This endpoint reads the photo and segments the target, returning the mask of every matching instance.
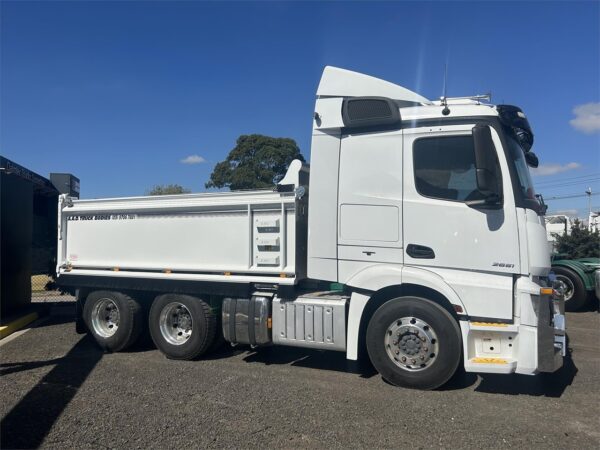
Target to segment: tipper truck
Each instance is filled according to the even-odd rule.
[[[218,341],[254,347],[277,345],[343,352],[350,361],[368,357],[381,376],[393,385],[430,390],[445,384],[461,365],[467,372],[536,374],[560,369],[566,351],[564,305],[557,285],[553,284],[544,218],[545,204],[535,194],[528,167],[537,165],[531,127],[520,107],[491,104],[481,97],[447,98],[431,101],[403,87],[370,76],[327,66],[319,83],[313,120],[310,166],[295,160],[273,190],[80,200],[64,195],[59,198],[57,277],[58,284],[77,293],[77,330],[90,332],[101,347],[110,352],[126,349],[147,329],[158,349],[170,359],[195,359],[212,350]]]

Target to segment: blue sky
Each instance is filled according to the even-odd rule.
[[[401,84],[431,99],[441,96],[444,63],[448,61],[448,95],[455,96],[492,92],[494,102],[520,105],[529,117],[537,139],[534,147],[544,167],[535,180],[546,197],[580,194],[589,186],[600,193],[600,10],[598,2],[448,2],[212,3],[190,2],[1,2],[0,154],[43,175],[53,172],[72,172],[81,178],[82,198],[142,194],[154,184],[177,183],[201,192],[215,163],[225,158],[240,134],[257,133],[294,138],[309,158],[311,122],[316,88],[323,66],[333,65],[370,74]],[[586,197],[548,201],[551,210],[587,211]],[[180,162],[190,156],[196,156],[194,165]],[[593,205],[599,209],[600,196],[593,196]]]

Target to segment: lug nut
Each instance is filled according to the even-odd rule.
[[[406,361],[406,357],[402,357],[401,359],[403,363],[404,362]]]
[[[395,353],[397,356],[399,354],[399,350],[396,350]]]
[[[424,356],[420,356],[420,359],[423,360],[424,360]]]
[[[416,364],[416,360],[414,359],[411,360],[412,364]]]

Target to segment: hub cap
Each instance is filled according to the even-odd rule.
[[[412,317],[405,317],[396,320],[387,328],[384,340],[386,351],[391,360],[399,367],[408,371],[419,371],[424,369],[431,365],[436,359],[438,350],[438,339],[436,333],[427,323],[420,319]]]
[[[566,302],[572,298],[575,290],[574,286],[572,282],[568,277],[561,275],[556,275],[557,280],[561,281],[564,285],[565,289],[564,290],[564,301]]]
[[[119,309],[113,300],[106,298],[104,298],[99,300],[92,311],[92,325],[94,332],[104,338],[108,338],[114,335],[118,329],[120,318]]]
[[[173,345],[183,345],[191,336],[193,327],[193,323],[191,314],[187,307],[181,303],[177,302],[173,302],[165,306],[161,312],[159,322],[160,320],[160,330],[163,337],[166,341]]]

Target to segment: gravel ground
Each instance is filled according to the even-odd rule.
[[[572,356],[557,374],[537,377],[459,374],[442,390],[425,392],[402,389],[387,384],[368,366],[356,368],[347,364],[343,354],[275,347],[255,352],[244,349],[226,350],[198,362],[169,361],[147,343],[125,353],[103,354],[88,337],[75,334],[72,318],[73,305],[54,306],[51,317],[26,333],[1,344],[1,448],[124,448],[289,447],[464,448],[509,447],[600,448],[600,325],[598,312],[567,314]]]

